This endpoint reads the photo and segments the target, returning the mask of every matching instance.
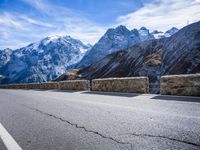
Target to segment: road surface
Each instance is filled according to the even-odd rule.
[[[113,150],[127,150],[131,149],[136,150],[165,150],[167,149],[200,150],[200,98],[167,96],[140,94],[107,93],[97,92],[58,91],[49,90],[49,91],[30,90],[0,90],[0,122],[3,126],[23,150]],[[3,140],[0,138],[0,150],[6,149]]]

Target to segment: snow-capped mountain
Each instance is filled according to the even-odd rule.
[[[139,33],[140,41],[144,41],[154,39],[153,33],[152,35],[147,28],[143,27],[141,27],[138,31]]]
[[[176,33],[177,31],[178,33],[178,29],[174,27],[171,28],[171,29],[165,32],[164,37],[169,37]]]
[[[183,28],[172,36],[168,38],[163,38],[145,41],[134,45],[131,47],[115,52],[92,64],[79,70],[75,73],[74,77],[70,76],[70,78],[77,79],[92,79],[101,78],[116,77],[145,76],[149,76],[150,88],[150,93],[159,93],[159,88],[160,76],[164,75],[175,74],[183,74],[200,73],[200,21],[199,21]],[[68,79],[69,75],[66,73],[57,79],[60,80]]]
[[[119,27],[108,29],[107,31],[94,46],[88,45],[83,44],[81,41],[74,39],[69,36],[62,37],[58,36],[47,37],[40,41],[29,45],[25,47],[15,50],[6,49],[0,51],[0,75],[6,77],[3,81],[4,83],[23,82],[41,82],[51,80],[56,78],[62,74],[67,70],[76,68],[78,69],[87,66],[96,62],[100,60],[110,54],[117,51],[128,48],[138,43],[155,39],[159,38],[168,37],[176,33],[178,29],[173,28],[165,32],[158,31],[150,32],[147,28],[141,27],[138,31],[137,29],[129,30],[124,26],[120,25]]]
[[[167,32],[157,31],[159,30],[155,30],[150,34],[153,34],[154,38],[156,39],[168,37],[172,36],[174,34],[179,31],[177,28],[173,27],[171,29],[166,31]]]
[[[92,48],[83,58],[80,62],[73,66],[69,68],[79,68],[90,65],[91,64],[101,59],[107,55],[120,50],[123,49],[127,48],[133,45],[142,41],[154,39],[154,37],[149,31],[149,30],[144,27],[143,26],[140,30],[134,29],[130,31],[124,26],[121,25],[116,28],[112,28],[107,30],[107,31],[100,39]]]
[[[119,50],[128,48],[134,45],[135,44],[145,41],[161,38],[168,37],[172,35],[178,31],[178,29],[173,27],[173,28],[165,32],[159,31],[155,31],[151,33],[147,28],[143,27],[141,27],[138,31],[137,29],[129,30],[124,26],[121,25],[116,28],[112,28],[107,30],[107,31],[100,39],[92,48],[91,50],[87,52],[87,53],[79,63],[78,61],[78,63],[68,67],[67,69],[77,69],[82,68],[94,63],[99,60],[103,58],[109,54],[119,51]]]
[[[84,45],[81,41],[74,39],[69,36],[63,36],[65,37],[57,36],[53,36],[45,38],[39,42],[33,43],[25,47],[15,50],[11,53],[6,54],[0,54],[1,60],[4,64],[0,68],[0,74],[7,78],[3,81],[7,83],[16,82],[41,82],[51,80],[55,78],[65,72],[66,67],[75,63],[81,60],[84,55],[91,47],[90,45]]]

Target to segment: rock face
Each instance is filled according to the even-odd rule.
[[[57,78],[52,81],[56,81],[71,80],[80,79],[79,75],[78,74],[79,70],[77,69],[72,69],[74,70],[70,70],[66,72]]]
[[[168,38],[164,38],[151,40],[142,42],[131,47],[108,55],[99,61],[89,66],[79,70],[80,71],[76,74],[80,77],[84,79],[106,78],[111,77],[120,77],[143,76],[148,76],[150,83],[150,93],[159,93],[159,88],[160,76],[164,75],[175,74],[183,74],[200,73],[200,22],[198,22],[185,27],[176,33],[172,36]]]
[[[178,75],[162,76],[161,78],[160,89],[160,93],[164,95],[176,95],[193,96],[200,96],[200,74],[191,74],[189,75]]]
[[[184,74],[199,73],[200,71],[200,22],[196,22],[198,23],[195,23],[185,27],[174,35],[167,39],[163,46],[163,51],[161,69],[161,73],[162,75],[175,74]]]
[[[119,26],[114,29],[109,29],[102,37],[93,47],[90,45],[84,45],[81,41],[74,39],[69,36],[62,37],[58,36],[48,37],[44,39],[39,42],[33,43],[26,47],[15,50],[6,49],[0,51],[0,75],[6,78],[0,81],[4,83],[11,83],[34,82],[42,82],[54,79],[63,74],[66,70],[73,69],[78,69],[87,66],[96,62],[100,60],[111,53],[116,52],[122,49],[126,49],[138,43],[156,38],[155,34],[149,32],[149,30],[143,27],[138,30],[137,29],[129,30],[124,26]],[[74,79],[72,71],[69,75],[64,75],[68,77],[67,79]],[[153,58],[148,62],[148,63],[152,62]],[[168,32],[171,34],[174,32]],[[78,75],[76,78],[80,77]]]
[[[134,45],[133,47],[111,54],[107,56],[101,60],[87,67],[80,70],[78,75],[82,78],[87,79],[103,78],[118,77],[122,77],[143,76],[148,76],[150,81],[150,92],[151,92],[155,93],[159,91],[159,79],[160,75],[161,59],[163,51],[162,47],[165,40],[166,39],[161,39],[159,40],[147,41],[140,44]]]
[[[87,45],[84,45],[81,41],[74,39],[69,36],[62,37],[58,36],[48,37],[44,39],[39,42],[30,44],[26,47],[15,50],[11,53],[7,53],[7,55],[0,53],[1,60],[0,63],[0,73],[7,78],[2,81],[5,83],[10,83],[17,82],[15,83],[26,82],[43,82],[54,79],[59,76],[65,72],[67,66],[74,64],[81,60],[84,55],[91,47]]]
[[[178,31],[178,29],[174,27],[171,29],[165,32],[159,31],[154,31],[151,33],[147,28],[143,27],[141,27],[138,31],[137,29],[129,30],[124,26],[121,25],[114,29],[108,29],[107,31],[101,38],[92,48],[90,51],[88,51],[81,61],[68,67],[67,70],[74,69],[79,69],[87,66],[94,63],[99,60],[112,53],[120,50],[129,48],[135,44],[154,39],[164,38],[165,37],[169,37],[174,34]]]
[[[142,41],[153,39],[154,39],[154,37],[149,31],[149,30],[144,27],[143,26],[140,30],[134,29],[130,31],[126,27],[121,25],[114,29],[108,29],[107,31],[101,38],[92,48],[83,58],[80,62],[75,65],[69,68],[76,68],[76,69],[84,67],[94,63],[95,62],[101,59],[107,55],[120,50],[123,49],[130,47],[137,43],[139,43]]]
[[[121,92],[138,93],[148,93],[149,91],[149,82],[147,77],[128,77],[124,78],[112,78],[100,79],[96,79],[92,80],[92,90],[95,91],[115,92]]]
[[[7,48],[8,49],[0,50],[0,68],[9,62],[7,61],[10,61],[12,52],[12,50],[8,48]]]

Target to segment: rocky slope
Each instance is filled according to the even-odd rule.
[[[119,26],[114,29],[109,29],[93,47],[90,45],[85,45],[80,41],[72,38],[68,36],[62,37],[56,36],[52,37],[48,37],[44,39],[39,42],[30,44],[26,47],[18,49],[13,51],[9,49],[7,49],[0,51],[0,74],[7,78],[2,82],[6,83],[21,82],[41,82],[51,80],[56,78],[62,74],[67,70],[74,68],[81,68],[88,65],[92,64],[110,54],[129,47],[133,46],[133,45],[144,41],[151,40],[157,38],[161,38],[165,36],[165,32],[162,32],[162,37],[157,36],[156,32],[152,33],[147,29],[143,27],[138,30],[137,29],[129,30],[124,26]],[[176,29],[172,29],[166,32],[170,34],[170,35],[174,33]]]
[[[11,49],[7,48],[8,49],[0,50],[0,68],[7,64],[8,62],[9,60],[10,62],[11,55],[13,51]]]
[[[161,75],[172,74],[179,74],[200,73],[200,22],[198,22],[185,27],[176,33],[172,36],[168,38],[164,38],[151,40],[140,43],[135,45],[131,47],[108,55],[102,59],[95,63],[78,71],[75,76],[75,78],[90,79],[97,78],[116,77],[139,76],[148,76],[150,80],[150,93],[157,93],[159,90],[159,79]],[[58,78],[58,80],[62,80],[64,78],[62,75],[62,78]]]
[[[48,37],[44,39],[39,42],[33,43],[26,47],[15,50],[13,52],[4,54],[4,51],[0,51],[0,74],[6,77],[6,79],[2,81],[5,83],[22,82],[41,82],[51,80],[57,77],[65,72],[67,66],[74,64],[81,60],[84,54],[92,47],[88,45],[84,45],[81,41],[74,39],[69,36],[62,37],[58,36]]]
[[[121,25],[116,28],[112,28],[107,30],[107,31],[100,39],[92,48],[83,58],[80,62],[69,67],[67,68],[70,69],[76,69],[85,67],[96,62],[97,61],[114,52],[116,52],[122,49],[128,48],[138,43],[149,40],[161,38],[168,37],[174,34],[178,31],[178,29],[174,27],[169,30],[165,32],[161,32],[155,31],[151,33],[147,28],[143,27],[141,27],[138,31],[137,29],[129,30],[124,26]]]
[[[70,67],[71,68],[81,68],[89,65],[101,59],[107,55],[120,50],[121,49],[127,48],[133,45],[142,41],[153,39],[154,39],[154,37],[149,31],[149,30],[144,27],[138,30],[137,29],[129,30],[124,26],[121,25],[114,29],[108,29],[107,31],[100,39],[92,48],[83,58],[80,62]]]

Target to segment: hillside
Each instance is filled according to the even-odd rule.
[[[200,22],[197,22],[185,27],[170,37],[166,38],[156,39],[143,42],[135,45],[129,48],[118,51],[107,56],[95,63],[87,67],[81,69],[77,72],[76,76],[77,78],[88,79],[100,78],[115,77],[143,76],[148,76],[150,81],[150,93],[158,93],[159,89],[159,80],[160,76],[164,75],[173,74],[181,74],[200,73]]]

